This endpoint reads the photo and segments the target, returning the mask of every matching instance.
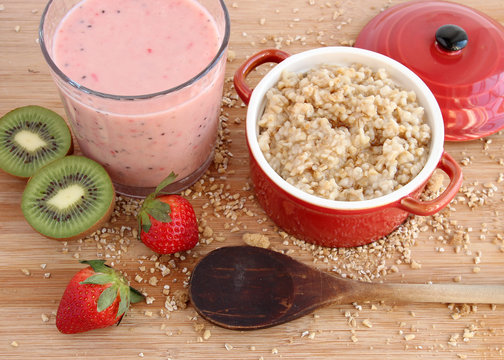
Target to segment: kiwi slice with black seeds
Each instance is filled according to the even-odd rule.
[[[56,113],[44,107],[29,105],[12,110],[0,118],[0,168],[10,174],[22,178],[28,178],[37,170],[43,166],[72,152],[73,148],[71,133],[64,119]]]
[[[27,221],[36,231],[49,238],[61,240],[68,240],[80,238],[92,233],[108,221],[115,206],[115,191],[109,175],[102,166],[93,160],[82,156],[71,155],[54,161],[38,170],[29,180],[23,194],[21,204],[22,211]]]

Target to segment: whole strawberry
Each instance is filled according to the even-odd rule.
[[[80,263],[91,265],[81,270],[71,279],[64,292],[59,305],[56,317],[56,325],[59,331],[66,334],[77,333],[110,326],[119,322],[129,308],[130,304],[142,301],[144,297],[141,293],[127,285],[125,279],[112,268],[106,265],[104,260],[80,261]]]
[[[189,201],[181,196],[172,194],[159,196],[162,189],[171,183],[177,176],[172,172],[156,189],[155,192],[147,196],[138,215],[139,231],[139,237],[143,243],[158,254],[170,254],[191,249],[198,243],[199,235],[197,221],[195,213],[193,208]]]

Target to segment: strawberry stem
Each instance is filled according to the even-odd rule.
[[[109,266],[105,264],[105,260],[81,260],[80,263],[90,265],[95,272],[98,273],[109,273],[113,272],[113,269],[109,267]]]
[[[110,266],[106,265],[104,260],[82,260],[81,263],[89,265],[92,267],[95,273],[79,283],[84,284],[104,285],[111,284],[111,285],[103,290],[97,301],[97,311],[100,312],[111,306],[119,294],[120,301],[116,317],[121,316],[127,312],[131,303],[136,303],[144,300],[145,296],[137,290],[127,284],[127,280]]]
[[[169,215],[171,211],[170,205],[157,199],[158,195],[167,193],[162,192],[163,189],[174,181],[178,175],[172,171],[157,187],[154,192],[150,194],[145,198],[141,208],[137,216],[138,224],[138,236],[139,240],[142,231],[147,232],[150,230],[151,222],[149,215],[161,222],[171,222],[171,218]]]
[[[144,300],[145,298],[145,296],[140,292],[136,289],[132,287],[130,287],[130,302],[133,303],[137,303]]]
[[[162,190],[174,181],[178,175],[176,174],[172,171],[164,180],[163,179],[159,185],[158,185],[153,194],[154,196],[152,197],[155,197],[162,192],[160,191]]]
[[[118,291],[118,285],[114,284],[103,291],[98,299],[97,304],[97,311],[100,312],[106,309],[112,305],[117,297]]]

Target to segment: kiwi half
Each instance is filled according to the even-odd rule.
[[[39,106],[29,105],[12,110],[0,118],[0,168],[6,172],[17,177],[26,178],[32,176],[34,172],[43,166],[72,152],[73,148],[71,133],[64,119],[56,113],[48,109]]]
[[[72,155],[56,160],[37,171],[29,180],[23,194],[21,204],[22,211],[28,223],[38,232],[52,239],[67,240],[81,238],[93,232],[109,220],[115,204],[115,193],[113,185],[109,176],[103,167],[95,161],[85,157]]]

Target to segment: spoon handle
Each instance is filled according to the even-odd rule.
[[[362,283],[362,287],[359,292],[362,300],[391,300],[401,302],[425,302],[448,303],[469,303],[492,304],[504,304],[504,285],[484,285],[440,284],[398,284]]]

